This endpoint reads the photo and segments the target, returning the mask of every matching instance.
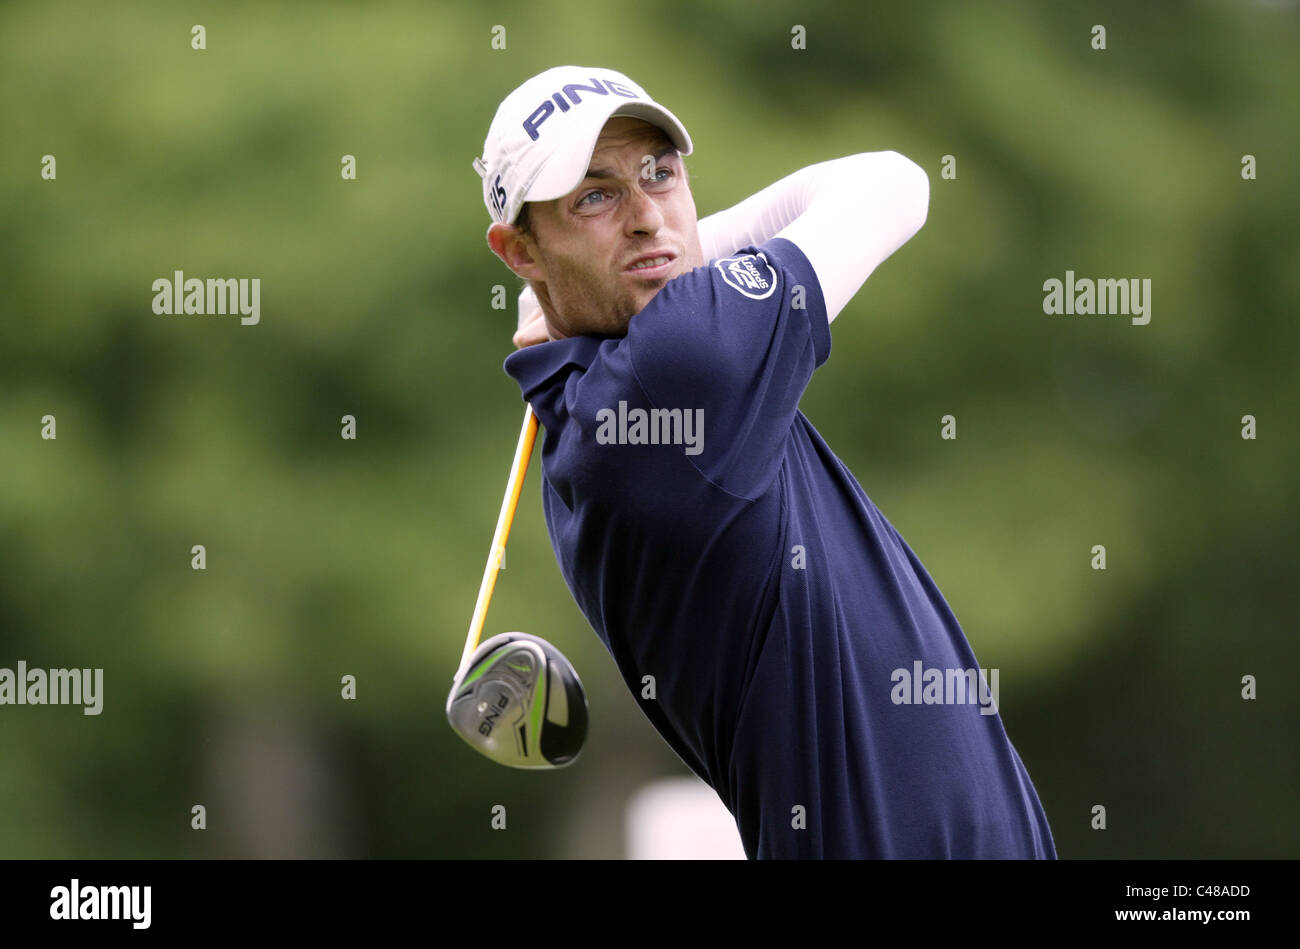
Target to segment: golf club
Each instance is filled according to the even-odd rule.
[[[545,639],[521,632],[501,633],[479,644],[489,604],[537,434],[538,422],[529,404],[525,417],[463,654],[447,700],[446,713],[452,727],[471,747],[500,764],[520,769],[548,769],[566,766],[578,758],[587,733],[587,705],[580,679],[569,660]]]

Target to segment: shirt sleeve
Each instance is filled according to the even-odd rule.
[[[814,371],[828,359],[831,343],[825,303],[817,277],[804,253],[790,241],[776,237],[762,245],[744,247],[734,256],[719,259],[670,281],[630,323],[626,340],[630,369],[653,409],[693,411],[702,422],[704,438],[691,462],[702,476],[729,493],[749,500],[758,497],[776,478],[802,395]]]
[[[834,321],[877,266],[918,232],[928,214],[929,184],[925,170],[895,151],[855,154],[801,168],[736,205],[699,220],[698,231],[706,258],[735,254],[734,249],[782,236],[798,246],[814,267],[826,302],[829,323]]]

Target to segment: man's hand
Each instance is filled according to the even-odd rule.
[[[530,285],[524,287],[519,296],[517,304],[518,314],[517,330],[512,339],[513,344],[519,348],[549,341],[550,337],[540,304]]]
[[[539,306],[533,312],[531,316],[522,318],[519,327],[513,337],[512,341],[516,348],[523,348],[527,346],[549,341],[550,339],[543,312]]]

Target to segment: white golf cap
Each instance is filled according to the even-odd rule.
[[[692,141],[681,122],[625,75],[611,69],[560,65],[530,78],[507,96],[498,108],[485,141],[483,155],[472,163],[483,180],[483,198],[494,222],[513,223],[525,202],[548,201],[564,196],[577,187],[585,176],[595,144],[607,120],[614,116],[631,116],[662,128],[683,156],[692,152]]]

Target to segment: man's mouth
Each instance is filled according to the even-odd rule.
[[[657,277],[662,275],[670,269],[675,256],[671,254],[659,254],[657,255],[649,255],[639,258],[626,268],[624,272],[646,277]]]

